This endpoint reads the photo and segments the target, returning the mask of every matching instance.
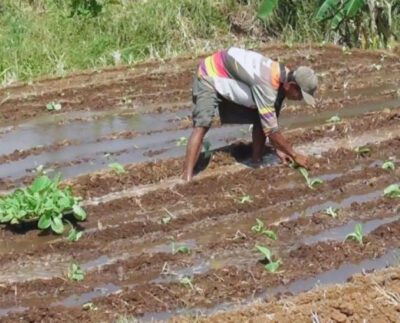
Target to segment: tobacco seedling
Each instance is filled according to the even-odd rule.
[[[333,218],[337,218],[339,210],[338,208],[330,207],[326,209],[325,208],[324,213],[332,217]]]
[[[72,242],[76,242],[77,241],[82,237],[83,233],[82,231],[77,231],[75,228],[71,227],[71,228],[68,235],[67,239]]]
[[[257,219],[256,220],[256,224],[252,226],[251,230],[256,233],[260,233],[273,240],[277,240],[277,236],[275,232],[271,230],[266,229],[264,224],[261,220]]]
[[[328,123],[337,123],[341,121],[341,119],[338,115],[334,115],[336,116],[333,116],[327,120],[325,121]]]
[[[400,197],[400,186],[397,184],[392,184],[390,185],[384,189],[384,196],[387,197],[393,198]]]
[[[252,203],[253,201],[252,197],[249,195],[243,195],[245,196],[241,196],[238,201],[239,204]]]
[[[190,290],[194,290],[193,279],[193,278],[187,276],[183,276],[185,277],[180,278],[179,282],[186,287],[192,289]]]
[[[268,262],[268,264],[263,267],[267,270],[267,271],[272,273],[276,272],[279,268],[281,263],[280,260],[274,261],[273,260],[273,256],[271,251],[269,248],[262,246],[256,245],[256,249],[261,253]]]
[[[49,111],[57,111],[61,110],[62,107],[60,103],[52,102],[51,102],[46,105],[46,109]]]
[[[382,166],[382,169],[389,170],[395,170],[395,165],[393,161],[389,160],[387,161],[385,161]]]
[[[68,277],[70,280],[77,281],[81,281],[84,279],[85,275],[84,271],[81,268],[78,264],[74,263],[72,263],[69,268]]]
[[[178,248],[175,244],[175,242],[172,242],[172,252],[174,255],[178,253],[186,254],[190,254],[191,253],[191,249],[188,247],[184,245],[178,246]]]
[[[317,189],[315,188],[323,183],[323,180],[318,178],[310,178],[309,175],[308,171],[303,167],[297,167],[297,169],[303,176],[304,177],[309,188],[313,189]]]
[[[363,229],[361,224],[357,224],[356,223],[354,232],[353,232],[349,234],[345,237],[345,240],[350,239],[351,239],[357,242],[362,245],[363,245]]]
[[[119,163],[111,163],[110,162],[109,167],[113,170],[118,174],[122,174],[127,172],[126,171],[124,167],[124,166]]]
[[[172,219],[169,215],[166,216],[161,219],[161,220],[164,225],[166,225],[170,223]]]
[[[361,157],[365,157],[366,155],[370,153],[370,149],[368,147],[364,147],[365,146],[361,147],[358,147],[353,150],[356,152],[357,156]]]
[[[185,137],[181,137],[177,140],[176,145],[181,147],[182,146],[187,146],[188,142],[188,139]]]

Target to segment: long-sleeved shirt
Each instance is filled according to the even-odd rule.
[[[233,47],[226,50],[220,51],[202,60],[199,67],[198,75],[208,83],[223,97],[238,104],[249,108],[258,109],[264,133],[267,135],[278,130],[278,126],[277,115],[274,106],[278,96],[278,90],[286,75],[288,69],[281,64],[258,53],[248,50]]]

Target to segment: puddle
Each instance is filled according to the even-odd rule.
[[[172,253],[174,248],[173,244],[175,245],[175,249],[180,248],[178,247],[184,246],[189,248],[192,250],[196,248],[197,246],[197,241],[194,239],[187,239],[189,240],[176,241],[173,243],[172,241],[164,244],[161,244],[145,250],[146,253]]]
[[[0,307],[0,317],[3,317],[10,314],[23,312],[29,309],[26,307],[19,306],[15,306],[10,308],[2,309]]]
[[[386,224],[399,220],[400,216],[395,216],[388,218],[380,219],[376,219],[364,222],[360,221],[354,221],[352,220],[343,226],[330,229],[331,230],[324,231],[316,235],[312,236],[306,238],[301,240],[300,243],[308,244],[312,244],[323,241],[334,240],[338,240],[343,241],[348,234],[354,231],[354,228],[357,223],[361,223],[363,227],[363,232],[365,236],[380,226]]]
[[[61,301],[57,302],[51,304],[51,306],[64,306],[70,308],[76,307],[80,307],[84,304],[90,302],[94,299],[100,297],[105,297],[115,293],[122,290],[121,287],[111,283],[108,283],[95,288],[93,291],[77,295],[72,295]]]

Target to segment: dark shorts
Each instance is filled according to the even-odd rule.
[[[199,79],[196,74],[193,80],[192,95],[193,106],[192,111],[193,127],[210,127],[218,107],[220,119],[222,124],[251,124],[260,123],[260,118],[257,110],[245,107],[237,104],[222,97],[209,85],[205,81],[200,79]]]

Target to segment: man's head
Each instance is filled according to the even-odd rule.
[[[311,68],[304,66],[300,66],[295,70],[290,72],[286,81],[283,85],[284,87],[286,97],[291,100],[299,100],[303,99],[308,104],[313,106],[315,105],[315,101],[313,96],[318,86],[318,79],[315,73]]]

